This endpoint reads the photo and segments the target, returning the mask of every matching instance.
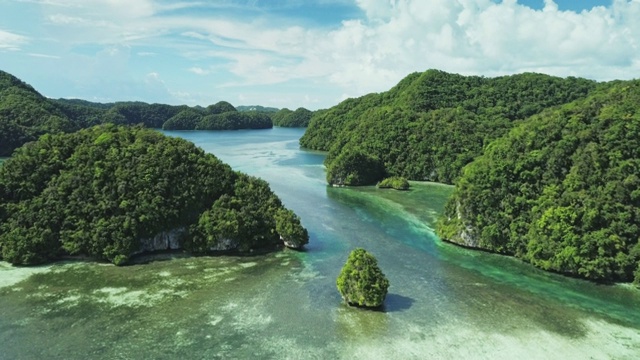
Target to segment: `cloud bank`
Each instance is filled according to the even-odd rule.
[[[578,76],[601,80],[635,78],[640,71],[640,0],[614,0],[607,6],[601,6],[579,12],[560,10],[553,0],[545,0],[543,9],[535,10],[514,0],[504,0],[498,3],[490,0],[383,0],[327,1],[332,4],[352,4],[361,14],[329,26],[270,11],[269,2],[247,1],[197,2],[138,0],[29,0],[42,9],[47,34],[18,35],[14,32],[0,30],[0,51],[17,51],[26,46],[28,38],[39,38],[42,43],[55,42],[58,48],[70,50],[90,46],[121,49],[125,47],[133,49],[117,61],[118,69],[110,65],[113,77],[139,78],[140,83],[147,81],[146,74],[153,72],[165,79],[161,86],[169,93],[180,93],[181,102],[192,92],[191,102],[205,101],[219,94],[256,101],[260,90],[284,93],[279,99],[266,99],[268,105],[296,107],[310,101],[317,106],[332,106],[344,95],[353,96],[387,90],[409,73],[434,68],[456,73],[492,76],[530,71],[562,76]],[[172,74],[210,80],[208,87],[188,90]],[[135,64],[132,54],[146,54],[147,69]],[[30,53],[47,54],[39,48],[29,48]],[[90,55],[99,60],[105,49]],[[65,53],[49,54],[53,58],[66,57]],[[303,5],[294,1],[288,4],[292,8]],[[172,60],[172,67],[160,62]]]

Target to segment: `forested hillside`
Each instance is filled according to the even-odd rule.
[[[278,108],[261,106],[259,105],[242,105],[236,107],[237,111],[244,112],[249,111],[253,111],[266,113],[271,114],[275,113],[280,110]]]
[[[30,86],[8,73],[0,71],[0,156],[8,156],[18,147],[27,142],[36,140],[42,134],[68,133],[99,124],[109,123],[126,125],[142,124],[149,128],[220,130],[242,129],[249,128],[255,129],[272,128],[272,123],[269,115],[273,111],[265,112],[254,111],[248,112],[239,112],[229,103],[222,101],[206,108],[160,104],[149,104],[141,102],[122,102],[103,104],[81,100],[49,99],[43,96]]]
[[[594,81],[576,78],[561,78],[531,73],[491,78],[451,74],[435,70],[411,74],[389,91],[346,100],[331,109],[317,112],[312,118],[308,128],[300,143],[305,148],[329,151],[326,162],[328,183],[340,185],[358,185],[374,183],[384,176],[400,176],[410,179],[452,183],[459,177],[462,167],[481,154],[484,146],[507,132],[522,120],[547,108],[582,98],[599,85]],[[385,171],[374,174],[365,174],[370,167],[344,160],[365,158],[375,172],[380,167]]]
[[[137,127],[118,126],[109,124],[82,130],[69,134],[44,135],[37,141],[21,147],[0,168],[0,248],[1,258],[14,264],[36,264],[53,260],[65,255],[84,255],[124,265],[132,255],[150,248],[145,242],[162,232],[176,231],[181,234],[179,241],[180,247],[195,253],[206,253],[213,250],[248,251],[252,249],[273,247],[284,242],[289,246],[300,247],[308,242],[308,235],[295,214],[284,207],[265,181],[232,171],[229,166],[185,140],[163,136],[156,131]]]
[[[287,108],[284,108],[275,113],[271,116],[274,126],[287,127],[307,127],[313,115],[313,112],[305,108],[301,107],[293,111]]]
[[[164,122],[162,128],[166,130],[226,130],[249,129],[262,129],[273,127],[269,113],[253,111],[246,111],[240,112],[234,107],[230,103],[222,101],[203,109],[193,108],[185,108]]]
[[[464,245],[516,256],[541,268],[599,281],[640,281],[640,80],[613,83],[594,92],[586,98],[557,108],[544,111],[520,124],[503,137],[489,144],[482,155],[465,168],[438,228],[438,234],[444,239]]]
[[[0,156],[9,156],[14,149],[29,141],[33,141],[45,133],[57,133],[74,131],[82,127],[82,125],[70,119],[52,102],[41,95],[30,86],[7,73],[0,71]]]

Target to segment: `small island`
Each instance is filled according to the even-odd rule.
[[[387,189],[389,188],[397,190],[407,190],[410,188],[410,184],[406,178],[397,176],[386,178],[379,182],[376,186],[380,189]]]
[[[263,251],[285,246],[299,249],[308,242],[308,234],[297,215],[285,208],[264,180],[233,171],[229,166],[186,140],[165,136],[154,130],[108,124],[82,130],[70,134],[44,135],[36,142],[29,143],[20,148],[0,168],[0,259],[18,265],[40,264],[70,256],[80,256],[109,261],[117,265],[126,264],[133,256],[146,252],[181,249],[196,254],[216,252],[242,252]]]
[[[272,122],[268,113],[255,111],[246,111],[240,112],[232,105],[225,101],[221,101],[204,109],[187,107],[163,123],[162,128],[165,130],[227,130],[250,129],[265,129],[273,127]]]
[[[376,258],[365,250],[361,248],[357,248],[351,252],[337,279],[337,287],[342,297],[349,305],[368,308],[377,308],[382,305],[387,294],[389,284],[388,280],[377,264]]]
[[[329,184],[335,187],[352,186],[358,186],[374,184],[383,178],[385,173],[383,165],[378,158],[371,156],[365,152],[360,150],[356,150],[347,152],[341,154],[327,166],[326,177]]]
[[[285,127],[307,127],[314,113],[306,108],[301,107],[293,111],[287,108],[283,108],[272,114],[271,119],[274,126]]]

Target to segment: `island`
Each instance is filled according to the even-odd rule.
[[[482,154],[484,147],[529,117],[551,107],[568,103],[585,97],[600,85],[595,81],[572,77],[562,78],[541,74],[527,73],[491,78],[453,74],[437,70],[410,74],[389,91],[348,99],[329,109],[315,112],[299,144],[304,148],[328,152],[325,164],[328,172],[338,175],[326,177],[330,185],[374,185],[385,177],[401,176],[411,180],[452,184],[460,177],[463,167]],[[351,161],[358,159],[366,160],[372,166],[362,166]]]
[[[389,281],[378,266],[377,259],[363,248],[357,248],[351,252],[336,281],[338,290],[345,302],[350,305],[367,308],[377,308],[383,305],[384,300],[387,294],[389,286]]]
[[[387,177],[400,176],[416,181],[432,181],[455,185],[455,190],[437,227],[437,233],[441,239],[455,244],[517,257],[542,269],[599,282],[640,282],[640,151],[640,80],[600,82],[573,77],[561,78],[542,74],[528,73],[491,78],[453,74],[437,70],[422,72],[410,74],[387,92],[348,99],[329,109],[315,113],[300,143],[302,147],[326,151],[327,182],[334,186],[374,185]]]
[[[274,126],[285,127],[307,127],[314,113],[306,108],[301,107],[293,111],[287,108],[281,109],[273,114],[272,114],[271,118]]]
[[[163,130],[227,130],[250,129],[264,129],[273,127],[270,115],[266,112],[250,111],[239,111],[232,105],[225,101],[221,101],[204,109],[196,108],[186,108],[164,122],[162,126]]]
[[[106,124],[67,134],[46,134],[16,150],[13,157],[0,166],[0,241],[1,259],[17,265],[31,265],[44,263],[70,256],[80,256],[109,261],[117,265],[124,265],[135,255],[152,251],[181,249],[194,254],[206,254],[214,252],[236,252],[245,253],[275,249],[284,245],[301,249],[308,241],[308,234],[297,216],[284,206],[265,181],[235,171],[215,157],[183,139],[168,137],[156,131],[137,126],[121,126]]]
[[[406,178],[399,176],[394,176],[392,177],[386,178],[379,182],[376,186],[377,188],[384,189],[407,190],[410,188],[410,183]]]

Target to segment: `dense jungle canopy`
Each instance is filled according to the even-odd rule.
[[[300,247],[308,242],[308,235],[297,216],[285,208],[265,181],[233,171],[229,166],[185,140],[165,136],[154,130],[108,124],[81,130],[70,134],[47,134],[20,148],[0,168],[0,241],[1,259],[16,264],[36,264],[54,260],[67,255],[82,255],[122,264],[145,248],[143,242],[163,232],[180,230],[179,247],[195,253],[207,253],[213,250],[249,251],[253,249],[272,248],[285,242],[291,247]]]

